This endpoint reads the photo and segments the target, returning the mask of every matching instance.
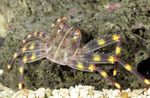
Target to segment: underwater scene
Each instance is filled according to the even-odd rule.
[[[0,0],[0,98],[150,98],[150,0]]]

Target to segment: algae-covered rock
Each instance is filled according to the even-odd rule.
[[[6,21],[3,15],[0,14],[0,37],[5,37],[6,36],[6,32],[5,25]]]
[[[150,56],[150,12],[150,4],[149,0],[108,0],[104,2],[103,0],[41,0],[0,0],[0,7],[1,15],[6,18],[7,24],[7,28],[6,32],[7,36],[4,36],[4,41],[0,49],[0,65],[3,68],[4,72],[3,76],[0,76],[0,81],[4,85],[17,90],[18,78],[19,74],[18,70],[19,64],[17,59],[11,71],[8,73],[6,69],[6,66],[13,55],[14,51],[15,52],[21,47],[23,38],[31,32],[38,31],[43,31],[49,33],[54,33],[51,26],[56,19],[63,16],[67,16],[69,24],[72,26],[80,29],[83,35],[82,44],[84,44],[96,37],[103,35],[111,35],[115,33],[119,33],[122,37],[122,50],[121,59],[133,65],[137,65],[141,61],[145,59]],[[107,81],[106,81],[97,73],[91,73],[79,71],[74,70],[69,67],[65,66],[61,66],[58,64],[53,63],[45,59],[43,59],[36,62],[28,64],[25,64],[24,82],[28,88],[33,89],[41,87],[59,88],[62,87],[69,87],[72,85],[82,84],[87,85],[91,85],[96,87],[96,89],[109,88],[113,88],[113,86],[108,85]],[[137,79],[134,75],[130,73],[120,66],[119,69],[120,69],[116,77],[113,77],[125,88],[140,88],[145,86],[144,83]],[[98,52],[110,53],[114,53],[114,45],[98,50]],[[112,65],[105,66],[101,65],[102,67],[106,69],[109,74],[111,74],[111,71]],[[140,54],[141,50],[144,54]]]

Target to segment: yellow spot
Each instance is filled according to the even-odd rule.
[[[116,62],[115,61],[115,60],[114,56],[109,56],[108,61],[112,63]]]
[[[118,41],[120,38],[120,36],[115,34],[115,36],[114,34],[112,38],[114,41]]]
[[[56,24],[52,24],[51,27],[54,27],[55,25]]]
[[[37,35],[37,32],[34,32],[34,37],[38,36]]]
[[[105,78],[107,77],[107,73],[104,71],[103,70],[100,74]]]
[[[25,41],[27,40],[23,40],[23,43],[27,42]]]
[[[32,54],[31,58],[29,59],[34,60],[35,60],[36,56],[35,54]]]
[[[27,38],[31,38],[31,34],[29,34]]]
[[[17,53],[16,52],[13,56],[13,58],[16,58],[17,57]]]
[[[105,40],[103,39],[99,39],[97,41],[99,46],[100,45],[104,45],[105,44]]]
[[[40,35],[38,36],[42,37],[43,33],[44,32],[40,32]]]
[[[144,79],[144,82],[148,85],[150,85],[150,81],[148,79]]]
[[[127,64],[126,63],[125,68],[129,71],[133,70],[132,69],[131,65]]]
[[[60,34],[60,31],[62,30],[58,30],[57,33]]]
[[[22,74],[23,74],[23,70],[24,72],[23,67],[20,67],[19,69],[19,73]]]
[[[130,98],[127,92],[121,92],[120,97],[123,98]]]
[[[22,61],[25,63],[27,62],[27,57],[25,55]]]
[[[117,70],[114,70],[113,72],[113,76],[116,76],[117,72]]]
[[[121,88],[120,84],[118,84],[117,82],[113,84],[119,89]]]
[[[93,61],[96,61],[97,62],[101,60],[100,56],[96,54],[94,55],[93,56]]]
[[[26,48],[25,45],[22,49],[23,52],[26,51]]]
[[[79,69],[83,69],[84,68],[83,64],[79,62],[77,65],[77,66]]]
[[[89,70],[93,72],[95,70],[95,66],[94,65],[90,65],[88,68]]]
[[[23,83],[19,82],[18,87],[20,89],[22,89],[22,84]]]
[[[79,36],[74,36],[73,38],[75,41],[78,37]]]
[[[33,42],[30,47],[30,50],[33,50],[35,46],[35,44]]]
[[[7,66],[8,71],[11,67],[11,65],[9,63]]]
[[[58,23],[61,22],[62,19],[60,18],[58,19],[57,20]]]
[[[116,47],[116,52],[117,56],[119,53],[120,55],[121,49],[120,47]]]

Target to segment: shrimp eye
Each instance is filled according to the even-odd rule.
[[[60,23],[58,29],[57,33],[58,32],[59,33],[64,29],[65,25],[64,23]]]

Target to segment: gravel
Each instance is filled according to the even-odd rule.
[[[115,89],[116,90],[109,89],[111,90],[105,89],[99,90],[95,90],[94,87],[90,86],[84,86],[80,85],[73,87],[71,86],[69,89],[63,88],[51,90],[50,88],[40,88],[35,91],[29,90],[20,90],[16,92],[6,87],[4,87],[1,83],[0,85],[0,98],[150,98],[150,88],[148,89],[136,89],[131,91],[131,89],[128,89],[120,91],[121,90]]]

